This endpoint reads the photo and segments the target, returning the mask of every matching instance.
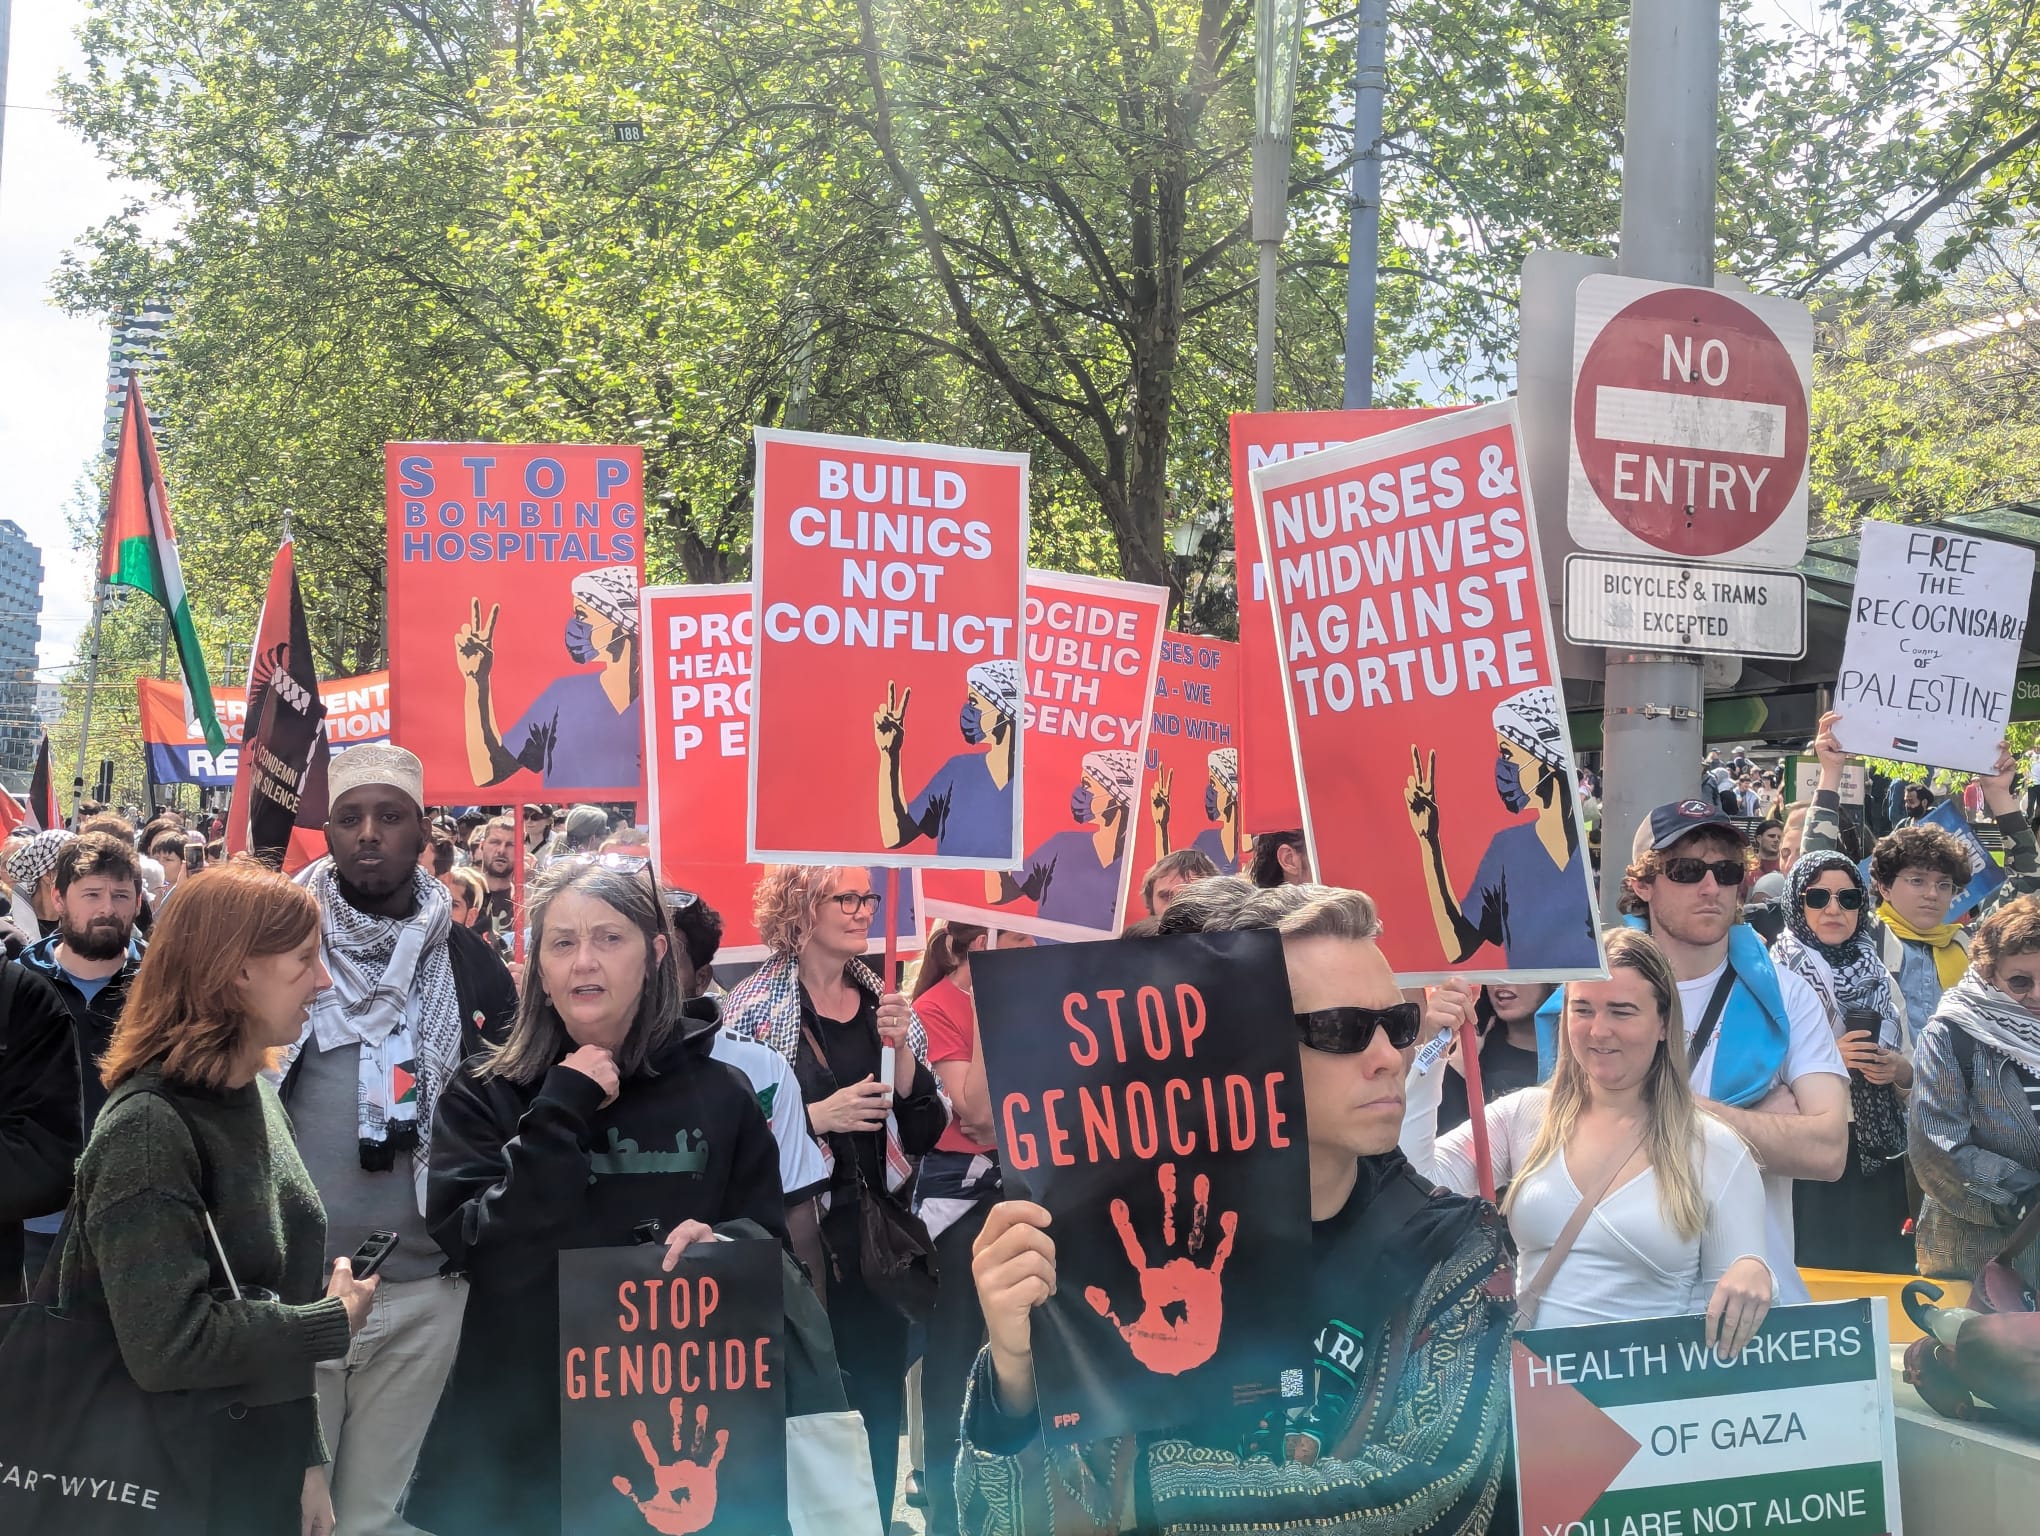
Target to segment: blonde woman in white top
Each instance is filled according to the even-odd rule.
[[[1699,1109],[1688,1083],[1676,979],[1661,950],[1643,930],[1622,928],[1606,934],[1609,981],[1568,983],[1552,1081],[1487,1105],[1495,1179],[1509,1188],[1502,1207],[1520,1252],[1519,1285],[1538,1277],[1552,1248],[1587,1191],[1607,1190],[1545,1288],[1535,1326],[1557,1327],[1707,1311],[1706,1341],[1725,1359],[1739,1351],[1756,1332],[1776,1296],[1775,1278],[1765,1262],[1765,1200],[1759,1172],[1744,1142],[1723,1123]],[[1438,1138],[1435,1171],[1438,1181],[1465,1194],[1475,1189],[1470,1124]]]

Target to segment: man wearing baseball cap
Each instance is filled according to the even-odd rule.
[[[422,1220],[425,1182],[437,1098],[466,1057],[507,1032],[517,1001],[508,972],[485,937],[453,923],[447,889],[418,864],[428,838],[421,763],[411,752],[391,744],[366,744],[335,755],[329,769],[328,857],[298,876],[320,905],[322,956],[334,983],[314,1000],[306,1030],[282,1061],[280,1091],[294,1124],[299,1152],[327,1210],[327,1259],[353,1255],[372,1232],[395,1231],[400,1243],[384,1262],[369,1324],[357,1336],[345,1360],[321,1363],[315,1374],[339,1536],[402,1536],[414,1529],[396,1513],[458,1345],[466,1292]]]
[[[1764,1170],[1767,1263],[1777,1278],[1781,1305],[1811,1299],[1795,1265],[1792,1184],[1796,1178],[1832,1182],[1844,1172],[1848,1143],[1849,1092],[1847,1072],[1820,996],[1796,974],[1775,968],[1761,939],[1742,919],[1739,892],[1752,858],[1739,826],[1711,800],[1694,798],[1658,806],[1639,829],[1624,884],[1626,921],[1651,931],[1676,973],[1686,1037],[1689,1081],[1705,1107],[1744,1138]],[[1562,990],[1538,1013],[1540,1075],[1549,1076],[1554,1059]]]

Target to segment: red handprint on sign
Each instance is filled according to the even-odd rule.
[[[1224,1311],[1220,1276],[1232,1250],[1238,1215],[1227,1211],[1219,1217],[1221,1237],[1209,1270],[1195,1262],[1205,1243],[1210,1197],[1210,1179],[1201,1173],[1194,1180],[1192,1221],[1185,1255],[1169,1258],[1158,1268],[1149,1269],[1125,1200],[1113,1200],[1110,1212],[1128,1258],[1139,1275],[1143,1312],[1132,1324],[1121,1323],[1102,1287],[1088,1287],[1084,1297],[1092,1308],[1116,1327],[1139,1363],[1160,1374],[1179,1375],[1206,1363],[1216,1351]],[[1175,1216],[1177,1181],[1175,1164],[1163,1163],[1157,1171],[1162,1198],[1164,1247],[1175,1248],[1177,1232]]]
[[[630,1479],[619,1475],[611,1480],[615,1488],[634,1503],[648,1524],[666,1536],[689,1536],[706,1528],[714,1519],[717,1500],[717,1472],[730,1440],[728,1430],[715,1431],[713,1452],[704,1463],[702,1456],[708,1444],[708,1407],[697,1405],[691,1446],[685,1434],[683,1401],[676,1397],[669,1402],[672,1426],[672,1446],[681,1458],[669,1467],[662,1464],[643,1421],[634,1421],[633,1430],[640,1449],[655,1478],[655,1494],[648,1500],[637,1500]]]

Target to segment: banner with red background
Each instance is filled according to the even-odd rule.
[[[137,679],[140,724],[153,782],[160,784],[181,782],[220,787],[233,784],[246,720],[246,689],[218,688],[213,691],[219,719],[231,745],[221,754],[212,753],[197,722],[188,715],[182,683],[176,680]],[[326,706],[325,727],[333,751],[391,739],[389,673],[380,671],[355,677],[325,680],[320,686],[320,697]]]
[[[1603,971],[1589,857],[1513,401],[1503,401],[1254,471],[1251,480],[1261,546],[1268,554],[1269,625],[1285,672],[1289,733],[1302,783],[1302,822],[1319,879],[1365,889],[1389,917],[1380,943],[1405,985],[1456,974],[1478,979],[1561,980]]]
[[[1032,571],[1028,576],[1026,603],[1026,691],[1022,750],[1026,755],[1024,858],[1018,870],[932,871],[923,880],[929,914],[1060,940],[1086,940],[1116,935],[1122,924],[1131,865],[1148,830],[1148,812],[1138,798],[1168,596],[1163,588],[1101,578]]]
[[[637,592],[642,583],[643,472],[641,450],[621,446],[394,443],[386,445],[389,634],[396,742],[421,757],[428,802],[453,804],[641,799]]]
[[[1144,823],[1138,835],[1129,880],[1129,907],[1133,906],[1150,869],[1166,853],[1193,847],[1207,854],[1225,875],[1238,873],[1251,863],[1251,844],[1240,824],[1239,646],[1231,642],[1169,631],[1163,636],[1153,698],[1140,801]]]
[[[752,860],[939,868],[1012,867],[1020,856],[1019,670],[1027,538],[1028,461],[1026,455],[759,429],[753,558],[756,703],[746,849]]]

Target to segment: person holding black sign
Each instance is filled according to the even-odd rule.
[[[1306,1107],[1313,1230],[1308,1254],[1316,1305],[1297,1325],[1315,1329],[1315,1365],[1302,1408],[1243,1411],[1235,1421],[1185,1425],[1166,1434],[1048,1447],[1036,1405],[1030,1316],[1057,1286],[1055,1241],[1042,1206],[1014,1200],[995,1205],[975,1246],[973,1269],[991,1340],[972,1370],[958,1470],[959,1524],[971,1536],[1121,1532],[1129,1508],[1140,1532],[1186,1527],[1284,1532],[1338,1528],[1445,1536],[1486,1532],[1497,1507],[1506,1443],[1510,1270],[1493,1208],[1419,1182],[1396,1145],[1404,1115],[1404,1080],[1421,1025],[1421,1005],[1403,1000],[1378,946],[1375,906],[1361,893],[1305,884],[1258,889],[1239,881],[1212,879],[1180,892],[1162,921],[1164,933],[1276,930],[1283,935]]]
[[[929,1065],[926,1033],[904,995],[886,989],[862,958],[881,899],[865,867],[768,866],[756,894],[757,931],[774,956],[731,991],[726,1007],[731,1032],[767,1043],[792,1063],[831,1179],[821,1232],[828,1273],[821,1283],[852,1405],[863,1415],[882,1509],[891,1511],[905,1394],[907,1319],[896,1298],[875,1288],[864,1245],[863,1202],[879,1202],[892,1225],[918,1225],[900,1195],[916,1160],[936,1147],[951,1114]],[[885,1046],[893,1049],[893,1081],[878,1080]]]
[[[529,906],[531,966],[511,1031],[503,1045],[468,1060],[441,1100],[430,1160],[426,1215],[432,1237],[467,1274],[470,1290],[461,1343],[403,1512],[408,1521],[440,1536],[554,1536],[560,1529],[558,1387],[554,1357],[557,1257],[560,1250],[664,1242],[667,1267],[718,1223],[746,1217],[784,1242],[786,1223],[775,1141],[747,1079],[710,1055],[719,1011],[683,1003],[678,956],[658,891],[646,878],[593,861],[562,861],[535,881]]]

